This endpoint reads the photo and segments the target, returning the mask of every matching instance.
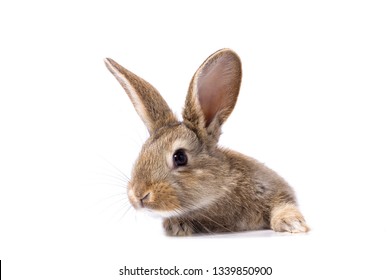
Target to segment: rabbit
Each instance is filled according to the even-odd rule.
[[[181,121],[176,117],[158,91],[150,84],[109,58],[104,59],[106,66],[119,82],[126,92],[134,106],[136,111],[146,126],[149,134],[133,167],[127,190],[128,197],[131,204],[137,210],[149,211],[163,218],[163,226],[167,235],[174,236],[184,236],[199,234],[248,231],[249,230],[271,229],[278,232],[302,233],[310,230],[298,208],[294,192],[285,180],[272,170],[256,160],[240,153],[218,146],[218,141],[221,134],[221,127],[235,107],[241,83],[242,71],[240,57],[231,49],[221,49],[207,58],[192,77],[186,98]]]

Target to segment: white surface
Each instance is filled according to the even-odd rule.
[[[386,1],[327,1],[321,4],[311,1],[291,1],[247,4],[229,1],[199,1],[189,4],[179,1],[68,1],[60,4],[54,1],[3,1],[0,5],[0,134],[0,255],[3,279],[126,279],[117,272],[124,266],[200,268],[210,269],[214,266],[272,266],[274,273],[268,279],[350,279],[355,278],[388,279],[389,231],[388,204],[390,143],[389,122],[390,66],[390,9]],[[161,92],[176,113],[180,113],[189,82],[194,72],[207,56],[223,47],[233,48],[242,57],[244,78],[237,107],[224,128],[221,144],[253,156],[277,171],[294,186],[303,212],[313,231],[306,235],[277,234],[267,231],[189,238],[168,238],[163,235],[159,221],[128,211],[122,172],[128,174],[147,133],[123,90],[104,66],[103,58],[111,57],[150,82]]]

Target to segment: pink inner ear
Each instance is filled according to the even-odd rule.
[[[203,112],[207,126],[210,124],[218,112],[227,109],[229,115],[235,104],[241,79],[241,71],[239,62],[229,55],[224,55],[205,65],[197,80],[198,96],[199,102]]]
[[[218,82],[213,82],[215,77],[209,77],[207,83],[199,84],[199,89],[198,96],[199,100],[206,122],[206,126],[208,126],[215,116],[223,101],[223,95],[224,89]]]

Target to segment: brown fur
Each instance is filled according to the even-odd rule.
[[[233,151],[220,148],[217,144],[221,131],[221,127],[234,108],[239,92],[241,80],[241,63],[239,57],[230,49],[223,49],[213,54],[200,66],[191,81],[183,112],[183,122],[177,120],[159,93],[148,83],[110,59],[106,59],[106,65],[126,90],[138,113],[148,128],[150,136],[143,147],[133,169],[131,181],[128,186],[129,201],[137,209],[147,209],[158,213],[166,217],[163,225],[168,235],[187,235],[198,233],[230,232],[271,228],[276,231],[305,232],[309,230],[296,205],[296,200],[293,191],[286,181],[270,169],[253,159]],[[186,166],[174,167],[172,156],[177,149],[184,149],[189,160]]]

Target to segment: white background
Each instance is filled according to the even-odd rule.
[[[0,1],[0,255],[3,279],[144,279],[117,275],[122,266],[201,268],[210,269],[215,266],[271,266],[274,274],[267,279],[356,279],[389,279],[389,216],[390,101],[390,8],[386,1],[204,1],[38,1]],[[134,214],[126,201],[124,173],[128,174],[147,133],[124,91],[104,66],[103,58],[111,57],[150,82],[159,90],[176,113],[180,114],[190,78],[207,56],[223,47],[233,48],[242,58],[244,78],[237,106],[224,128],[221,144],[257,158],[282,175],[295,189],[303,212],[313,231],[305,235],[278,234],[268,231],[187,238],[169,238],[164,236],[159,220]],[[176,279],[211,279],[206,276]],[[253,276],[234,279],[259,279]]]

